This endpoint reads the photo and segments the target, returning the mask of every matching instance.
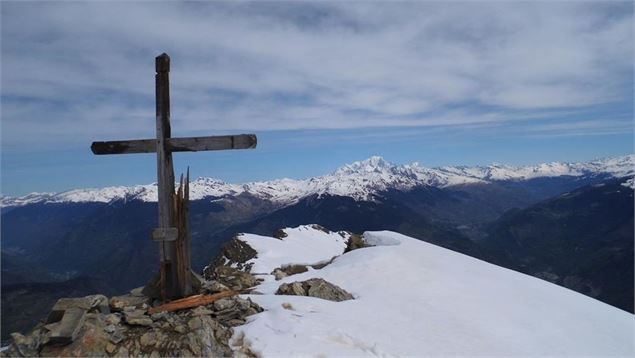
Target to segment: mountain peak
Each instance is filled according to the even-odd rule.
[[[357,161],[350,164],[345,165],[341,167],[336,170],[335,174],[341,174],[364,173],[383,172],[390,169],[395,166],[380,156],[372,156],[369,158],[361,161]]]

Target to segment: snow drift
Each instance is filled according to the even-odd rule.
[[[252,272],[265,279],[256,289],[263,295],[248,295],[267,310],[249,318],[248,324],[236,328],[234,343],[265,357],[296,356],[348,356],[357,355],[412,356],[432,355],[491,356],[513,355],[530,356],[633,356],[633,315],[565,288],[396,233],[385,231],[364,233],[365,241],[377,246],[352,251],[338,257],[324,268],[290,276],[277,281],[269,274],[274,268],[291,264],[311,264],[329,261],[333,255],[343,253],[342,235],[320,231],[308,226],[284,230],[289,235],[282,239],[251,235],[238,237],[258,251]],[[311,297],[274,295],[280,284],[306,280],[311,278],[322,278],[352,293],[356,299],[342,302],[333,302]]]

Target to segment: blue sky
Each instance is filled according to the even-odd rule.
[[[257,150],[174,154],[177,172],[189,165],[194,176],[210,176],[233,182],[289,177],[298,178],[324,174],[345,163],[378,154],[395,163],[418,161],[427,166],[488,163],[527,164],[556,160],[575,161],[633,153],[633,4],[629,2],[494,2],[407,3],[335,2],[224,3],[196,2],[125,3],[103,2],[5,2],[0,3],[2,20],[1,106],[2,140],[2,195],[19,195],[34,191],[60,191],[80,187],[140,184],[155,181],[155,158],[151,155],[93,156],[88,147],[93,140],[148,138],[154,136],[154,56],[166,51],[172,58],[172,120],[174,136],[256,133],[260,139]]]

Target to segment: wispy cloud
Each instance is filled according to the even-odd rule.
[[[560,133],[567,128],[543,123],[545,118],[562,116],[562,109],[577,114],[613,103],[632,115],[633,87],[633,4],[628,2],[591,3],[547,2],[513,3],[374,3],[358,2],[281,3],[160,2],[146,3],[2,2],[2,105],[3,146],[58,142],[71,143],[101,138],[127,138],[153,135],[154,56],[166,50],[172,57],[173,124],[177,134],[234,130],[328,129],[373,127],[456,126],[488,123],[498,125],[541,118],[534,131]],[[617,121],[596,120],[593,126],[578,123],[575,131],[627,130],[628,114]]]

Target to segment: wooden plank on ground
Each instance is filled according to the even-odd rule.
[[[190,296],[182,299],[176,300],[160,306],[150,308],[148,311],[148,314],[154,314],[160,312],[170,312],[190,308],[192,308],[212,303],[220,299],[234,296],[241,293],[238,291],[223,291],[218,293],[209,295],[204,295],[202,294]]]

